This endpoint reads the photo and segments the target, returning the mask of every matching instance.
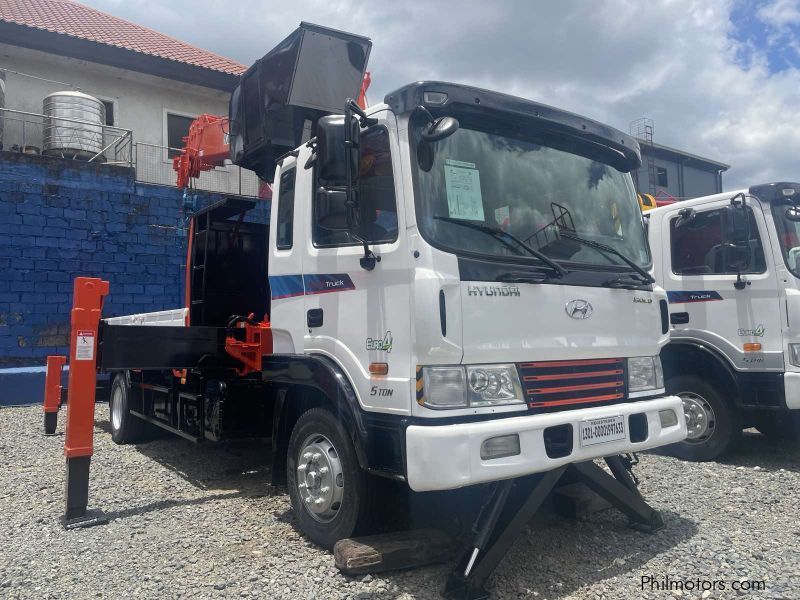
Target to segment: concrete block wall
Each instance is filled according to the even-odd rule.
[[[5,152],[0,152],[0,368],[43,364],[47,354],[67,354],[73,278],[80,275],[101,277],[110,281],[110,294],[104,307],[104,316],[112,316],[182,307],[186,238],[182,191],[172,187],[136,183],[133,169]],[[199,206],[222,199],[218,194],[200,192],[197,201]]]

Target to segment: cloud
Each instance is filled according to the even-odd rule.
[[[766,41],[771,50],[779,55],[788,55],[796,62],[800,56],[800,41],[797,40],[800,33],[800,0],[773,0],[762,5],[756,11],[755,16],[767,29]]]
[[[217,3],[182,0],[160,3],[138,0],[84,0],[86,4],[148,26],[250,65],[304,20],[369,35],[374,42],[370,65],[374,80],[369,96],[373,104],[389,91],[416,79],[438,78],[482,86],[556,105],[627,130],[630,121],[645,115],[655,120],[655,141],[733,165],[722,178],[726,189],[767,181],[800,179],[800,71],[792,65],[776,73],[769,70],[768,48],[740,38],[730,19],[735,0],[600,0],[590,3],[573,0],[554,2],[519,0],[492,2],[417,0],[379,4],[350,1],[297,0],[289,5],[263,1]],[[800,18],[796,2],[778,0],[746,9],[756,18],[776,29],[789,26]]]
[[[796,0],[774,0],[763,5],[756,10],[756,15],[760,21],[777,28],[800,24],[800,3]]]

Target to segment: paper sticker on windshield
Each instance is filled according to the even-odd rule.
[[[444,168],[449,217],[454,218],[478,221],[484,221],[484,216],[479,173],[474,164],[450,159],[446,159]]]

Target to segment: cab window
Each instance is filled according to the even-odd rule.
[[[278,204],[276,247],[280,250],[292,249],[293,243],[293,227],[294,205],[295,177],[296,171],[294,167],[282,173],[280,177]]]
[[[677,217],[670,220],[670,229],[672,272],[677,275],[695,275],[753,273],[763,273],[765,269],[765,260],[761,241],[752,209],[747,208],[749,224],[749,239],[736,240],[726,226],[722,210],[699,212],[687,223],[676,228]],[[743,270],[739,270],[742,264],[749,265]]]

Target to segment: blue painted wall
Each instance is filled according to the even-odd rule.
[[[101,277],[110,281],[110,294],[104,307],[104,316],[111,316],[175,308],[183,306],[183,283],[186,239],[182,192],[178,188],[135,183],[133,169],[11,153],[0,151],[0,368],[42,364],[47,354],[67,354],[73,277],[81,275]],[[198,193],[198,206],[221,199],[216,193]]]

